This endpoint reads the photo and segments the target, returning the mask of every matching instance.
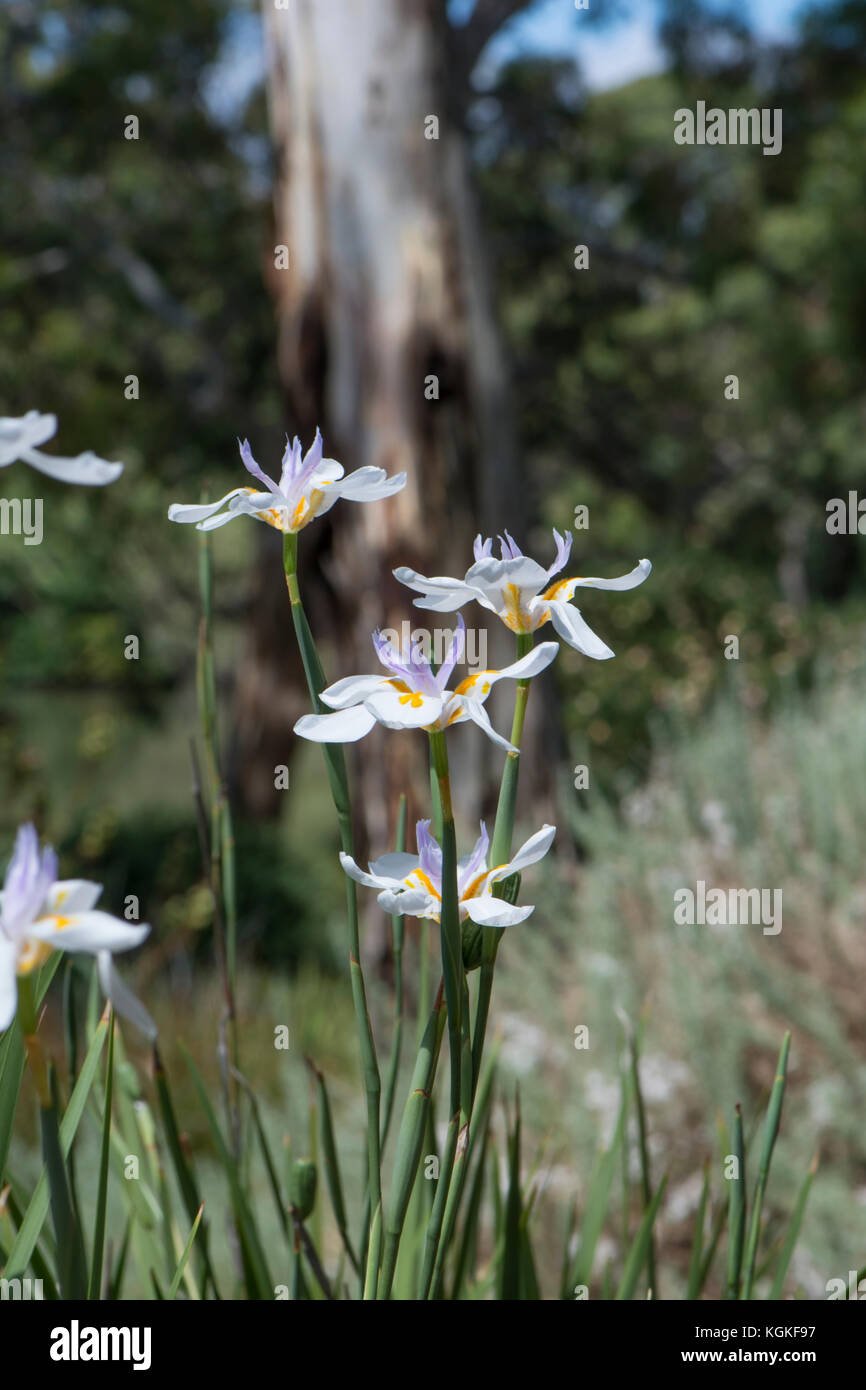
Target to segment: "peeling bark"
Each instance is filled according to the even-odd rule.
[[[289,0],[285,10],[265,0],[270,121],[277,160],[274,243],[289,247],[289,269],[269,272],[278,319],[278,351],[290,429],[308,443],[320,424],[328,453],[350,470],[369,464],[409,474],[406,490],[372,506],[341,504],[300,536],[302,586],[315,630],[331,646],[330,678],[376,668],[369,635],[376,626],[454,626],[453,615],[426,615],[411,606],[411,595],[390,574],[395,565],[408,564],[426,573],[463,573],[477,528],[495,532],[526,508],[518,493],[507,384],[460,116],[465,95],[449,90],[456,68],[442,4],[435,0]],[[257,574],[249,657],[239,679],[240,768],[248,765],[248,749],[270,769],[286,744],[286,719],[296,697],[283,687],[293,676],[287,657],[266,676],[258,669],[285,645],[286,604],[269,555]],[[392,832],[396,798],[409,782],[428,803],[423,740],[408,733],[385,741],[374,733],[353,750],[363,778],[359,854],[371,842],[379,853]],[[478,784],[483,756],[475,739],[467,741],[457,774]],[[262,814],[262,779],[256,787],[241,787],[242,797]],[[439,377],[439,400],[425,400],[425,377]],[[439,118],[439,139],[425,139],[427,117]],[[276,794],[266,809],[276,814]],[[481,622],[478,609],[466,621]]]

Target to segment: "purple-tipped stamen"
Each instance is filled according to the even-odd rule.
[[[457,625],[447,652],[439,669],[434,678],[439,692],[444,691],[457,662],[462,659],[465,649],[465,623],[462,614],[457,614]]]
[[[459,872],[459,881],[458,886],[461,896],[464,888],[470,883],[485,866],[489,847],[489,838],[485,823],[481,821],[480,826],[481,833],[465,865]]]
[[[263,471],[254,459],[248,439],[238,442],[242,460],[247,471],[260,482],[264,484],[267,490],[282,499],[282,495],[279,486],[269,477]]]
[[[507,530],[504,533],[504,538],[500,536],[501,558],[503,560],[522,558],[522,552]]]
[[[568,532],[565,536],[561,536],[555,528],[553,532],[556,546],[556,556],[554,562],[546,572],[548,580],[563,569],[570,556],[573,542],[572,532]]]
[[[441,891],[442,857],[442,851],[435,839],[429,831],[430,820],[423,820],[416,823],[416,840],[420,861],[420,867],[434,885],[437,891]]]
[[[50,889],[57,877],[58,863],[56,853],[47,846],[40,856],[37,831],[30,823],[19,829],[4,884],[2,919],[4,929],[9,936],[35,919],[43,905]]]

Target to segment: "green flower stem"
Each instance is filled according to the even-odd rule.
[[[444,1217],[452,1175],[458,1150],[458,1142],[462,1133],[461,1115],[455,1112],[449,1122],[444,1150],[440,1163],[434,1202],[427,1228],[420,1286],[420,1300],[426,1300],[430,1297],[434,1270],[439,1249]]]
[[[384,1241],[384,1255],[377,1296],[385,1301],[390,1297],[404,1224],[421,1156],[431,1108],[432,1091],[445,1023],[444,981],[440,981],[433,1009],[426,1026],[416,1060],[410,1092],[406,1102],[397,1142],[390,1203]]]
[[[428,1229],[423,1278],[423,1296],[428,1299],[437,1298],[446,1253],[455,1228],[457,1215],[464,1188],[467,1161],[472,1138],[470,1120],[473,1112],[471,1041],[468,1013],[468,1000],[464,999],[465,1007],[462,1024],[463,1061],[461,1074],[463,1094],[460,1115],[455,1139],[450,1125],[446,1150],[436,1191],[436,1200]]]
[[[432,765],[437,783],[442,834],[441,838],[442,860],[440,931],[442,964],[447,1012],[451,1071],[450,1116],[457,1117],[461,1104],[461,1058],[462,1044],[461,1025],[462,1003],[465,981],[462,960],[457,882],[456,838],[451,797],[447,750],[444,731],[432,729],[429,734]]]
[[[417,1028],[416,1049],[420,1046],[423,1035],[424,1021],[431,1007],[432,988],[431,971],[431,949],[430,942],[431,932],[430,919],[422,919],[419,940],[419,955],[420,959],[417,1010]]]
[[[53,1104],[49,1082],[46,1061],[37,1033],[38,1021],[38,1012],[32,974],[18,976],[18,1020],[28,1061],[32,1072],[41,1110],[49,1109]]]
[[[438,1250],[443,1220],[459,1139],[466,1133],[471,1105],[472,1076],[468,993],[463,965],[457,881],[456,837],[452,806],[446,741],[444,731],[432,730],[429,734],[436,828],[441,831],[442,862],[440,928],[442,961],[448,1022],[451,1080],[448,1135],[433,1207],[427,1230],[422,1278],[422,1297],[427,1297]]]
[[[380,1114],[381,1082],[360,957],[359,924],[356,883],[346,874],[347,915],[352,993],[357,1025],[367,1104],[368,1209],[374,1213],[381,1200],[380,1147]],[[294,626],[312,704],[316,713],[327,712],[320,697],[326,681],[301,600],[297,572],[297,535],[284,535],[284,567]],[[322,744],[331,793],[336,812],[343,852],[354,857],[354,839],[346,764],[342,746],[338,744]]]
[[[501,929],[485,927],[482,934],[482,962],[480,968],[474,1020],[472,1054],[473,1090],[477,1087],[481,1067],[497,953],[503,934]],[[519,771],[519,753],[508,752],[501,781],[490,856],[490,867],[498,866],[508,862],[511,852]],[[530,687],[530,679],[518,681],[510,741],[516,749],[520,750]],[[518,633],[516,638],[517,660],[531,652],[534,641],[533,634]]]
[[[494,1048],[494,1060],[485,1067],[478,1093],[477,1100],[470,1101],[471,1112],[470,1123],[462,1129],[458,1137],[453,1168],[446,1200],[439,1247],[435,1260],[430,1288],[430,1298],[437,1299],[441,1297],[445,1257],[454,1232],[467,1174],[469,1161],[479,1136],[479,1130],[486,1128],[493,1080],[496,1068]],[[468,1028],[464,1040],[468,1048]]]
[[[403,967],[404,915],[393,915],[391,919],[392,942],[395,984],[395,1014],[392,1046],[386,1081],[382,1127],[381,1147],[384,1151],[390,1127],[401,1058],[404,1024],[404,982]],[[394,851],[403,852],[406,846],[407,811],[406,794],[402,794],[399,801]]]
[[[422,1298],[434,1297],[441,1282],[444,1258],[454,1231],[464,1186],[470,1136],[469,1128],[482,1062],[496,956],[502,933],[498,928],[484,928],[482,935],[482,957],[473,1031],[469,1028],[465,975],[461,968],[462,991],[461,1000],[465,1013],[460,1020],[462,1062],[457,1082],[460,1090],[460,1112],[458,1121],[452,1095],[451,1122],[428,1230],[422,1281]],[[491,850],[491,866],[503,865],[510,858],[515,813],[519,766],[519,752],[508,754],[502,778]],[[528,679],[518,682],[510,742],[519,750],[522,738],[530,683]],[[443,838],[443,922],[446,879],[444,847],[447,843],[446,805],[450,811],[450,796],[446,799],[439,781]],[[517,659],[527,655],[533,646],[533,634],[517,634]]]

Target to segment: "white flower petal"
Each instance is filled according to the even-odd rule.
[[[348,709],[325,715],[305,715],[296,722],[293,732],[311,741],[340,743],[356,741],[365,736],[374,726],[376,722],[375,716],[361,704]]]
[[[334,483],[344,478],[344,467],[336,460],[324,457],[312,474],[312,485],[316,486],[322,483]]]
[[[533,906],[514,906],[491,896],[483,895],[473,899],[464,900],[461,906],[467,909],[469,917],[478,925],[503,928],[517,924],[527,919],[535,911]]]
[[[481,591],[470,588],[463,581],[445,576],[437,576],[426,578],[408,567],[400,567],[392,572],[401,583],[423,596],[414,600],[414,606],[431,611],[449,612],[457,610],[466,603],[474,599],[491,610],[492,606]]]
[[[558,644],[554,642],[545,642],[537,645],[524,657],[501,669],[487,674],[495,680],[504,678],[515,679],[525,679],[535,676],[548,667],[556,657],[559,649]]]
[[[389,915],[406,915],[418,917],[438,917],[441,907],[439,900],[421,890],[413,890],[401,892],[386,890],[379,895],[378,902]]]
[[[537,862],[545,856],[552,845],[556,832],[556,826],[545,824],[541,829],[528,839],[506,865],[495,868],[488,877],[490,882],[499,881]]]
[[[14,1019],[17,1007],[17,981],[16,968],[17,946],[0,928],[0,1032],[9,1027]]]
[[[21,417],[0,417],[0,467],[9,466],[20,458],[22,450],[38,448],[54,435],[57,429],[57,417],[52,414],[44,414],[33,409]]]
[[[391,729],[414,728],[423,728],[435,723],[442,711],[442,698],[414,692],[401,692],[386,683],[368,696],[363,706],[374,715],[377,721]]]
[[[55,949],[77,952],[81,951],[94,954],[102,950],[117,952],[136,948],[150,932],[149,924],[132,924],[101,911],[87,911],[67,917],[61,916],[42,917],[26,929],[26,938],[43,942]]]
[[[341,679],[323,691],[320,698],[333,709],[342,709],[360,703],[377,688],[387,683],[387,679],[381,675],[360,675]]]
[[[88,911],[94,907],[102,892],[102,885],[84,880],[70,880],[56,882],[48,893],[44,910],[51,913],[67,916]]]
[[[498,734],[493,727],[485,709],[479,701],[457,695],[455,699],[462,708],[462,713],[450,718],[448,723],[457,723],[462,722],[467,718],[471,720],[498,746],[508,752],[514,752],[518,751],[508,740]]]
[[[365,502],[385,498],[394,494],[405,487],[407,479],[405,472],[389,477],[383,469],[371,466],[365,466],[355,471],[333,485],[336,494],[347,500]]]
[[[403,876],[396,876],[384,874],[377,872],[378,861],[370,865],[370,872],[366,872],[360,868],[351,856],[341,852],[339,858],[342,866],[346,874],[361,885],[379,890],[401,888]],[[417,859],[413,859],[413,866],[417,865]]]
[[[629,590],[642,584],[651,572],[652,563],[644,557],[634,569],[627,574],[617,578],[609,579],[594,577],[580,578],[570,581],[577,587],[592,587],[598,589],[620,591]]]
[[[594,659],[603,660],[612,658],[615,654],[592,630],[581,616],[580,611],[568,603],[556,601],[549,604],[551,620],[555,629],[566,642],[580,652]]]
[[[21,460],[46,475],[61,481],[86,486],[104,486],[116,480],[124,470],[123,463],[104,460],[90,450],[73,457],[46,455],[34,449],[23,449],[19,456]]]
[[[518,589],[533,594],[547,583],[547,571],[529,556],[520,556],[512,559],[503,560],[489,557],[477,562],[467,571],[464,582],[469,586],[480,588],[490,595],[501,592],[505,585],[513,585]]]
[[[249,490],[245,488],[236,488],[214,503],[200,504],[172,504],[168,510],[168,519],[176,522],[196,524],[212,516],[233,499],[245,493],[249,496]]]
[[[102,989],[117,1014],[134,1024],[152,1043],[159,1034],[156,1025],[145,1007],[122,980],[114,967],[111,953],[107,950],[97,953],[97,969]]]
[[[421,861],[419,856],[403,852],[394,851],[386,854],[371,862],[369,867],[371,874],[388,881],[383,881],[382,886],[400,886],[420,865]]]

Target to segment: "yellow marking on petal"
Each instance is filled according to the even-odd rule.
[[[28,975],[35,969],[39,968],[50,956],[53,948],[47,943],[30,940],[19,952],[16,964],[17,973],[22,976]]]
[[[285,531],[285,513],[283,509],[276,507],[253,511],[252,515],[266,524],[281,532]],[[249,489],[245,491],[253,491]]]
[[[323,480],[310,493],[308,497],[302,498],[296,509],[289,527],[290,531],[294,532],[304,528],[318,516],[324,497],[323,487],[331,484],[331,480]]]
[[[474,674],[464,679],[456,688],[454,693],[458,695],[468,695],[478,682],[483,682],[481,689],[481,695],[486,697],[492,687],[493,682],[492,677],[498,673],[490,670],[485,670]]]
[[[556,580],[541,596],[543,602],[566,601],[571,600],[578,582],[578,578]]]
[[[303,528],[307,520],[311,519],[306,516],[308,509],[307,499],[303,496],[298,503],[288,523],[287,529],[291,535]]]
[[[465,678],[456,688],[454,693],[457,695],[466,695],[482,677],[490,673],[486,672],[476,673]]]
[[[485,869],[471,881],[461,894],[461,901],[477,896],[477,889],[484,883],[488,876],[489,871]]]
[[[436,899],[441,901],[441,895],[427,874],[419,868],[412,871],[408,877],[407,882],[414,880],[427,891]]]
[[[423,696],[416,692],[410,692],[400,695],[399,702],[402,705],[409,705],[413,708],[421,708],[423,705]]]
[[[501,592],[504,606],[499,613],[500,618],[510,630],[516,633],[527,633],[532,631],[531,618],[529,612],[521,603],[522,596],[520,587],[512,583],[504,584]]]

